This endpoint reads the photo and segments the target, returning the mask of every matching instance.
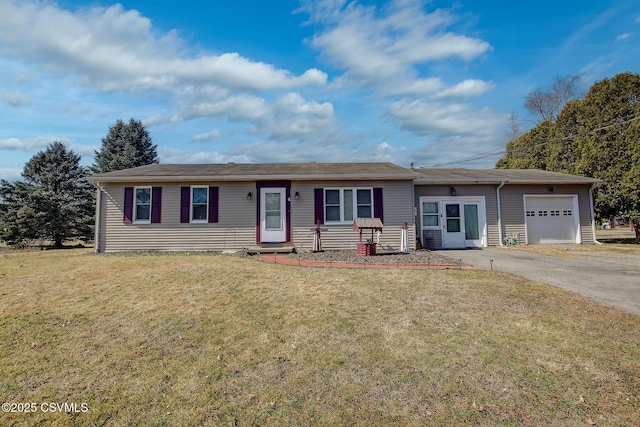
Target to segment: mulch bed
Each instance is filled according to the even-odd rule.
[[[373,256],[362,256],[357,254],[356,250],[330,250],[321,252],[313,252],[307,251],[294,254],[263,254],[255,257],[261,261],[292,265],[326,267],[367,268],[402,268],[427,269],[431,268],[466,269],[471,269],[469,265],[464,265],[460,259],[451,258],[439,252],[424,250],[412,251],[408,253],[392,252],[379,252]]]

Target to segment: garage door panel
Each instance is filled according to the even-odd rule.
[[[531,244],[572,243],[577,243],[576,237],[577,235],[574,207],[574,196],[557,196],[555,197],[525,197],[527,236],[527,242]]]

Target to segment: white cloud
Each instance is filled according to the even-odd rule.
[[[486,41],[451,30],[458,18],[451,11],[434,9],[426,0],[396,0],[381,8],[343,0],[310,1],[302,6],[319,31],[308,42],[320,51],[322,57],[344,72],[327,85],[327,74],[309,65],[307,70],[296,73],[231,52],[222,53],[194,52],[176,32],[160,32],[142,13],[116,5],[106,8],[92,6],[68,11],[53,2],[36,0],[0,1],[0,62],[13,64],[12,72],[7,74],[6,81],[28,83],[21,87],[11,86],[0,100],[14,106],[40,103],[47,99],[54,100],[57,116],[45,116],[43,126],[69,116],[70,121],[88,115],[101,126],[117,114],[148,117],[142,123],[159,128],[156,142],[179,145],[181,137],[214,145],[217,151],[189,151],[158,145],[162,163],[291,161],[384,160],[404,163],[410,138],[398,142],[394,133],[399,127],[425,139],[462,134],[466,137],[487,138],[488,128],[497,122],[495,113],[461,104],[459,100],[480,96],[493,88],[493,83],[467,76],[458,79],[440,70],[481,56],[492,48]],[[28,153],[44,148],[54,137],[28,140],[0,139],[0,149]],[[74,152],[92,158],[95,147],[89,145],[99,138],[89,124],[71,135],[87,144],[81,147],[70,140],[63,140]],[[206,122],[208,127],[193,131],[188,121]],[[385,113],[396,121],[384,120]],[[14,130],[7,136],[19,136]],[[219,138],[222,128],[226,138]],[[324,90],[323,86],[341,90]]]
[[[403,78],[393,79],[383,84],[379,89],[381,95],[386,96],[416,95],[431,94],[444,89],[446,86],[442,79],[436,77],[434,78],[421,79]]]
[[[579,74],[582,81],[594,81],[609,73],[611,69],[615,67],[616,59],[614,55],[610,54],[597,57],[579,70]]]
[[[250,161],[246,155],[232,155],[222,154],[216,151],[210,152],[203,152],[205,151],[196,152],[185,150],[176,149],[171,147],[159,147],[158,152],[161,163],[170,164],[175,164],[224,163],[232,162],[241,163],[246,163]]]
[[[177,122],[202,117],[221,116],[225,116],[232,121],[237,121],[254,120],[264,116],[265,112],[269,107],[268,102],[263,98],[248,94],[239,93],[234,95],[232,94],[217,98],[212,96],[210,99],[202,98],[199,94],[193,97],[185,94],[178,97],[178,102],[180,110],[170,118],[170,121]]]
[[[182,40],[173,32],[158,36],[149,19],[134,10],[126,10],[119,4],[106,8],[94,7],[82,9],[74,13],[60,8],[54,3],[26,1],[21,3],[5,2],[0,3],[0,46],[5,53],[27,57],[47,68],[62,74],[76,74],[84,84],[95,86],[103,90],[134,91],[155,89],[171,91],[176,87],[187,85],[215,84],[223,87],[250,90],[288,89],[309,85],[321,85],[326,83],[327,75],[319,70],[311,69],[298,76],[269,64],[252,61],[235,53],[224,53],[220,55],[186,55]]]
[[[59,141],[63,143],[68,150],[72,150],[77,154],[83,156],[94,156],[94,151],[98,147],[78,144],[68,138],[64,138],[52,136],[40,136],[38,137],[21,139],[15,138],[0,139],[0,150],[24,152],[27,153],[34,153],[37,151],[42,151],[46,149],[48,145],[55,141]]]
[[[3,95],[3,101],[7,104],[12,107],[21,107],[31,105],[32,101],[26,94],[19,92],[6,93],[8,94]]]
[[[434,99],[451,98],[468,98],[477,97],[493,89],[496,86],[491,82],[486,82],[482,80],[473,79],[469,79],[443,90],[433,96]]]
[[[403,152],[407,149],[404,147],[395,147],[387,142],[382,142],[376,146],[372,153],[373,153],[373,158],[377,161],[381,161],[398,162],[398,159]]]
[[[500,153],[504,148],[504,141],[496,138],[492,135],[479,136],[477,135],[441,135],[430,140],[422,146],[418,147],[410,153],[410,159],[416,166],[429,167],[465,167],[469,168],[478,167],[486,168],[495,163],[503,154],[490,155],[486,153]],[[474,160],[469,160],[473,158],[478,158]]]
[[[323,56],[337,66],[346,70],[345,80],[373,85],[384,95],[406,94],[412,90],[420,94],[440,89],[440,79],[422,79],[417,76],[416,65],[452,58],[457,58],[467,61],[477,57],[492,49],[488,42],[446,31],[456,18],[447,11],[439,10],[429,13],[425,12],[425,2],[420,0],[397,0],[390,2],[388,6],[378,9],[372,6],[368,7],[352,2],[327,0],[318,2],[306,1],[301,9],[311,15],[311,22],[323,24],[325,29],[311,39],[312,45],[321,51]]]
[[[632,37],[632,33],[628,32],[620,35],[615,38],[616,41],[625,41],[631,38]]]
[[[192,137],[192,141],[204,141],[212,139],[217,138],[220,134],[219,130],[215,129],[213,130],[208,132],[202,133],[195,135]]]
[[[448,104],[415,100],[404,99],[392,104],[388,112],[393,117],[399,120],[402,128],[420,135],[439,134],[447,133],[459,135],[464,134],[481,136],[493,134],[495,127],[506,122],[506,115],[497,114],[486,108],[478,109],[466,104]]]
[[[403,163],[404,147],[395,147],[385,142],[375,145],[353,141],[350,143],[330,141],[323,141],[324,143],[312,143],[265,141],[258,141],[250,143],[239,144],[224,152],[230,156],[238,156],[243,155],[247,156],[249,162],[261,163],[300,162],[312,161],[323,162],[348,161],[386,161]]]
[[[0,167],[0,179],[3,179],[12,182],[16,181],[21,180],[22,176],[21,175],[22,171],[21,169],[9,168],[4,168]]]
[[[288,93],[276,101],[271,111],[261,119],[253,129],[260,133],[268,133],[275,139],[280,141],[289,140],[304,139],[318,135],[328,135],[336,130],[336,126],[333,105],[327,102],[323,103],[306,101],[299,93]]]
[[[0,139],[0,150],[16,151],[20,151],[30,153],[34,151],[39,150],[45,149],[48,144],[52,142],[56,138],[48,137],[37,137],[39,138],[26,139],[12,138],[4,139]]]
[[[333,107],[331,103],[325,102],[307,101],[297,92],[287,93],[271,103],[262,98],[247,94],[231,95],[227,93],[214,90],[206,91],[182,93],[180,104],[184,106],[182,110],[170,117],[154,116],[145,120],[144,124],[156,124],[164,122],[177,122],[204,117],[225,116],[231,121],[250,121],[249,129],[251,133],[268,135],[278,141],[303,139],[320,135],[327,135],[338,130]]]

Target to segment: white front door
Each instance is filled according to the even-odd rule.
[[[443,213],[444,213],[443,230],[443,247],[449,249],[457,249],[466,247],[465,241],[464,214],[464,204],[460,201],[446,200],[442,202],[444,206]]]
[[[287,234],[286,213],[286,188],[261,188],[260,193],[260,227],[261,233],[260,238],[261,242],[285,242]]]

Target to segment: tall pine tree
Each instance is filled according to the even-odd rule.
[[[95,151],[95,163],[91,168],[94,173],[103,173],[130,168],[151,164],[159,163],[157,151],[157,146],[152,144],[152,140],[148,132],[139,120],[135,120],[131,118],[128,124],[119,119],[109,130],[107,136],[102,139],[102,144],[100,150]]]
[[[640,220],[640,74],[626,72],[595,83],[583,99],[568,102],[554,121],[544,121],[525,134],[507,144],[507,153],[495,166],[499,168],[536,168],[587,176],[602,179],[602,184],[595,192],[595,210],[598,217],[606,219],[616,215],[627,215]]]
[[[43,151],[39,152],[26,163],[22,173],[24,180],[13,183],[4,180],[0,181],[0,195],[4,200],[3,208],[0,212],[0,225],[7,230],[3,238],[12,246],[26,246],[32,241],[51,241],[55,247],[61,247],[65,241],[77,239],[91,239],[94,214],[93,188],[86,178],[87,169],[79,165],[80,157],[71,151],[67,151],[63,143],[57,141],[52,143]]]

